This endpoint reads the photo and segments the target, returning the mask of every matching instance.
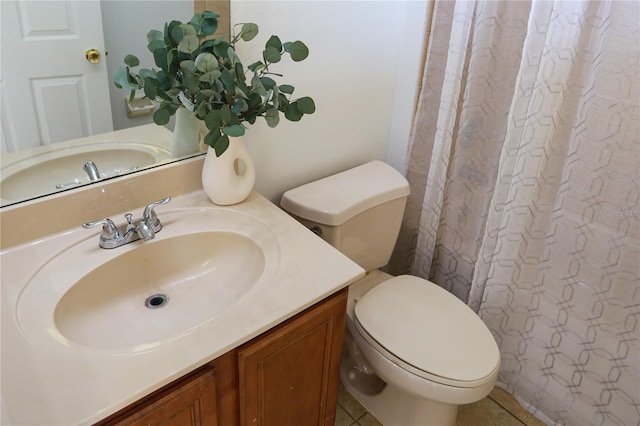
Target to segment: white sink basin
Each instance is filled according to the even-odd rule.
[[[250,291],[263,288],[271,282],[279,265],[279,249],[276,237],[262,222],[244,213],[211,209],[162,210],[158,212],[164,228],[149,242],[138,241],[115,249],[98,248],[98,237],[96,233],[63,250],[52,258],[33,276],[20,296],[18,303],[18,320],[24,333],[36,343],[52,348],[71,347],[84,347],[102,352],[126,354],[148,350],[181,337],[211,320],[239,301]]]
[[[43,152],[3,166],[1,173],[0,192],[4,201],[9,202],[26,199],[90,183],[89,177],[83,169],[84,164],[89,161],[93,161],[101,174],[101,178],[111,177],[149,166],[170,158],[169,150],[150,144],[136,142],[114,141],[85,144],[81,144],[60,148],[53,146]]]

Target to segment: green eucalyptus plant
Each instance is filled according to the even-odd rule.
[[[224,36],[211,38],[217,29],[218,15],[209,11],[194,15],[190,22],[171,21],[165,24],[164,31],[152,30],[147,33],[148,47],[159,70],[142,68],[138,72],[133,71],[140,63],[138,58],[128,54],[124,59],[125,66],[118,68],[113,75],[116,87],[130,90],[132,100],[137,90],[142,89],[146,97],[160,103],[152,118],[157,125],[165,125],[177,109],[183,107],[195,113],[197,118],[204,121],[208,130],[203,142],[215,149],[216,156],[220,156],[229,146],[229,136],[242,136],[245,132],[244,121],[252,125],[258,117],[264,117],[269,128],[278,126],[281,111],[289,121],[299,121],[304,115],[315,112],[315,104],[311,97],[293,98],[294,86],[286,84],[279,84],[271,77],[283,77],[270,71],[270,65],[280,62],[284,54],[288,54],[294,62],[303,61],[309,54],[307,46],[300,41],[282,43],[278,36],[272,35],[266,43],[261,59],[245,67],[236,53],[235,46],[240,41],[251,41],[258,33],[258,26],[253,23],[236,24],[228,42]]]

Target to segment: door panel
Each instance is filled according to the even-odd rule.
[[[113,130],[108,91],[108,80],[106,62],[103,57],[97,64],[90,64],[85,57],[86,49],[95,48],[104,54],[104,44],[99,0],[73,1],[24,1],[2,0],[1,4],[2,56],[3,105],[10,109],[12,122],[8,124],[4,113],[2,119],[3,133],[8,133],[7,129],[11,130],[12,141],[2,141],[8,151],[35,147],[61,141],[107,132]]]

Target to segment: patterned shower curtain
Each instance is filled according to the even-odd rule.
[[[498,384],[511,392],[532,413],[551,425],[640,425],[640,3],[636,1],[436,1],[427,28],[425,69],[406,171],[412,189],[401,234],[390,268],[393,273],[409,272],[434,281],[468,303],[488,325],[500,347],[502,363]]]

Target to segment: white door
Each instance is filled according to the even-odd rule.
[[[109,82],[104,54],[104,41],[99,0],[52,1],[12,0],[0,0],[1,25],[0,92],[2,127],[1,132],[3,153],[106,132],[113,130],[108,87]],[[92,64],[85,58],[85,52],[92,48],[98,50],[102,57],[98,63]]]

